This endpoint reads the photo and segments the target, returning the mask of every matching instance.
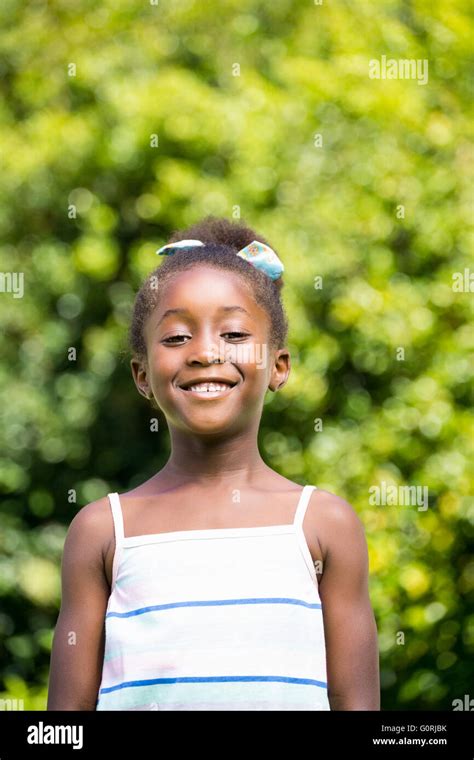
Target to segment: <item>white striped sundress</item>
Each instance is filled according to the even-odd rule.
[[[315,568],[303,530],[303,521],[314,486],[306,485],[301,491],[292,524],[250,527],[186,530],[129,537],[124,537],[123,517],[118,493],[108,494],[112,512],[115,534],[112,586],[105,617],[105,652],[96,710],[330,710],[327,692],[326,654],[322,609]]]

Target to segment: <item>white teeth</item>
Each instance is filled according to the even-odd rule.
[[[208,392],[223,391],[227,390],[230,386],[225,384],[211,383],[202,383],[197,385],[191,386],[187,389],[190,390],[200,392]]]

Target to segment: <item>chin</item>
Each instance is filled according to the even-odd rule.
[[[206,418],[200,419],[194,418],[180,419],[179,428],[195,435],[208,436],[216,436],[223,435],[235,432],[238,418],[234,416],[224,419],[218,419]]]

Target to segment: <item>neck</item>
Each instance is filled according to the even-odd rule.
[[[256,435],[247,432],[225,437],[184,435],[182,431],[170,430],[171,442],[171,452],[169,460],[160,472],[160,476],[176,484],[196,483],[209,488],[217,487],[221,484],[227,485],[232,481],[237,485],[249,485],[260,479],[270,468],[266,465],[259,452]]]

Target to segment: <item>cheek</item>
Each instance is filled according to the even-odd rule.
[[[267,367],[263,366],[260,367],[256,366],[252,366],[251,368],[247,368],[245,372],[245,377],[244,388],[246,384],[250,394],[256,396],[260,396],[268,387],[269,380]]]
[[[179,370],[182,365],[182,359],[180,360],[177,352],[168,350],[163,346],[157,343],[151,346],[148,354],[149,358],[149,366],[153,375],[155,382],[160,383],[168,382]]]
[[[227,344],[222,355],[229,361],[234,363],[242,368],[242,371],[249,374],[254,372],[254,369],[263,374],[268,368],[271,355],[271,351],[270,344],[264,340],[260,340],[256,338],[255,340],[239,343],[233,345]]]

